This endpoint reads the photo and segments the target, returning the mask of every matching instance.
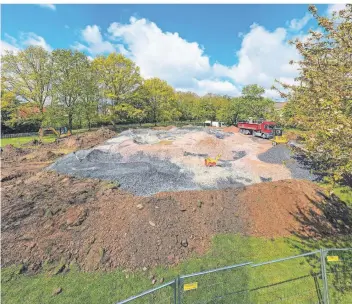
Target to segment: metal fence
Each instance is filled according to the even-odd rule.
[[[26,132],[28,133],[23,133],[7,134],[1,134],[1,138],[13,138],[22,137],[37,136],[38,134],[38,132]]]
[[[117,303],[172,303],[176,304],[191,303],[219,303],[223,304],[232,303],[240,304],[255,303],[278,303],[290,304],[294,303],[307,304],[335,304],[352,303],[352,248],[334,248],[330,249],[321,249],[316,251],[260,263],[249,262],[186,275],[182,275],[169,282]]]

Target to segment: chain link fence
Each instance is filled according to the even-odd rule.
[[[341,249],[325,249],[260,263],[249,262],[180,276],[174,280],[118,303],[171,303],[178,304],[219,303],[223,304],[232,303],[240,304],[255,303],[271,303],[290,304],[294,303],[307,304],[343,304],[352,303],[352,248],[343,248]]]

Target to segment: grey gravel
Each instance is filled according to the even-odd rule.
[[[134,154],[128,160],[128,162],[122,161],[122,156],[117,153],[110,153],[95,149],[96,150],[83,150],[76,152],[76,156],[72,153],[67,155],[48,167],[48,170],[54,170],[58,172],[83,177],[114,181],[118,182],[121,188],[137,195],[145,196],[164,191],[196,190],[202,188],[193,182],[193,173],[182,168],[166,159],[164,160],[141,153]]]
[[[275,146],[263,153],[258,155],[259,160],[260,160],[267,163],[278,164],[283,164],[284,161],[287,161],[291,159],[291,151],[287,146],[283,145],[278,145],[276,146]]]
[[[243,158],[245,155],[246,157],[246,152],[244,151],[232,151],[233,155],[233,159],[236,160]]]
[[[290,150],[286,145],[278,145],[273,147],[267,151],[257,156],[262,161],[267,163],[278,164],[282,164],[286,166],[290,171],[293,178],[298,179],[304,179],[314,181],[320,180],[320,177],[312,172],[313,171],[311,167],[305,160],[304,155],[299,155]]]

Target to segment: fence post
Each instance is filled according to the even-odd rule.
[[[178,278],[175,278],[174,283],[172,286],[173,286],[173,290],[174,304],[177,304],[177,294],[178,282]]]
[[[323,303],[325,304],[329,304],[328,285],[326,269],[326,256],[327,250],[323,249],[320,249],[321,261],[321,270],[323,285]]]
[[[181,277],[179,275],[177,278],[178,285],[177,283],[178,293],[178,298],[177,296],[178,300],[177,303],[180,304],[182,303],[182,296],[183,282],[183,278],[179,278]]]

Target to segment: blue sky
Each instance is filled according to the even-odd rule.
[[[140,66],[143,77],[159,77],[166,80],[177,89],[186,91],[190,90],[200,94],[211,92],[223,94],[238,95],[245,84],[257,83],[265,87],[267,96],[278,97],[269,89],[276,77],[291,83],[298,72],[287,64],[289,60],[299,58],[294,48],[287,44],[288,39],[295,37],[306,38],[309,28],[317,29],[317,25],[307,12],[307,5],[278,5],[274,4],[258,5],[139,5],[78,5],[2,5],[2,16],[1,39],[2,50],[15,50],[22,49],[31,44],[40,45],[50,50],[57,48],[71,48],[83,51],[91,58],[115,51],[121,52],[132,59]],[[339,9],[342,5],[317,5],[320,14],[328,14],[333,9]]]

